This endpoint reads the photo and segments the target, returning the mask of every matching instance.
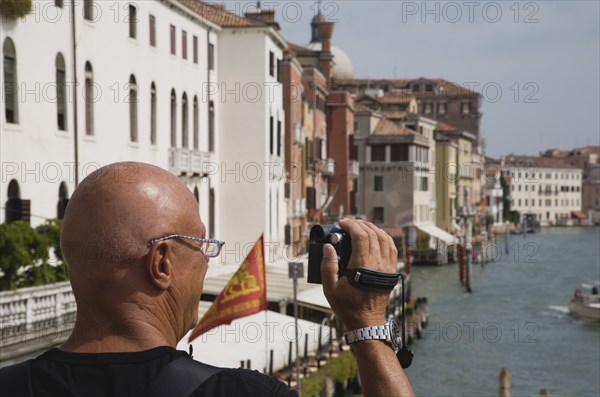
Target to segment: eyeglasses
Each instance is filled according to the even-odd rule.
[[[151,246],[158,242],[176,238],[192,240],[201,243],[196,247],[201,252],[208,258],[213,258],[218,256],[225,242],[219,240],[211,239],[207,239],[201,238],[178,234],[173,234],[154,239],[148,241],[148,245]]]

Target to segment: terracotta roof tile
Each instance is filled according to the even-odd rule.
[[[457,83],[451,82],[447,80],[439,78],[427,79],[420,78],[416,79],[339,79],[334,82],[339,86],[357,86],[377,88],[384,87],[409,90],[411,83],[421,80],[432,81],[436,86],[436,92],[415,92],[409,91],[408,94],[413,95],[418,99],[437,96],[436,97],[444,96],[449,98],[467,96],[478,95],[480,94]],[[403,93],[405,96],[407,93]]]
[[[450,124],[444,122],[438,121],[435,130],[437,132],[452,132],[459,131],[459,128],[456,127]]]
[[[408,135],[414,135],[416,132],[407,128],[401,127],[394,123],[390,121],[385,119],[381,119],[376,126],[371,135],[385,136]]]
[[[207,3],[197,0],[177,0],[179,3],[213,23],[223,27],[250,27],[269,26],[265,23],[249,19],[235,14],[226,10],[224,5]]]

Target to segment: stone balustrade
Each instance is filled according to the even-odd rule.
[[[14,291],[0,292],[0,347],[4,348],[24,344],[47,344],[59,335],[68,334],[74,324],[76,313],[76,305],[69,281],[44,286],[24,288]]]

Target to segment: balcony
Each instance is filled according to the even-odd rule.
[[[348,163],[348,177],[352,179],[356,179],[359,175],[359,162],[355,160],[350,160]]]
[[[212,153],[195,150],[192,150],[184,148],[169,148],[169,171],[178,176],[185,175],[191,176],[193,175],[200,176],[205,174],[212,168],[212,164],[214,161]]]
[[[333,176],[335,172],[335,162],[332,158],[328,158],[323,160],[322,159],[321,166],[322,174],[325,176]]]

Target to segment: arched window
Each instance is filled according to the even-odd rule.
[[[214,133],[215,125],[214,102],[210,100],[209,105],[209,150],[210,152],[214,152]]]
[[[151,145],[156,145],[156,92],[156,88],[154,82],[152,82],[151,87],[151,105],[150,103],[151,108],[150,119],[151,117],[150,124],[150,141]]]
[[[129,81],[129,93],[128,100],[129,104],[130,122],[130,138],[131,142],[138,142],[138,134],[137,127],[138,123],[137,116],[137,104],[138,100],[137,93],[137,83],[134,75],[131,75]]]
[[[66,70],[64,58],[62,54],[58,53],[56,57],[55,63],[56,71],[56,92],[57,114],[57,121],[58,129],[64,131],[66,130],[67,121],[66,116]]]
[[[5,222],[9,223],[20,220],[29,222],[30,218],[30,200],[21,200],[20,188],[17,180],[14,179],[9,182],[7,190],[7,201],[5,205]]]
[[[176,134],[176,93],[174,89],[172,89],[171,94],[171,115],[170,113],[171,121],[171,147],[175,148],[177,143]]]
[[[182,147],[184,148],[188,148],[188,104],[187,95],[184,91],[184,93],[182,97]]]
[[[94,135],[94,110],[93,106],[94,100],[94,89],[93,72],[92,67],[89,61],[85,65],[84,102],[85,100],[85,117],[86,135],[90,136]]]
[[[199,112],[198,101],[197,96],[194,96],[193,103],[193,146],[195,150],[199,150]]]
[[[17,96],[18,92],[17,71],[16,50],[13,41],[9,38],[5,38],[3,45],[3,49],[4,85],[3,89],[4,93],[5,115],[7,123],[18,124],[18,100]]]
[[[60,185],[59,188],[59,192],[58,194],[59,196],[57,208],[57,218],[60,219],[64,219],[64,216],[69,199],[68,198],[68,189],[66,184],[63,180]]]

